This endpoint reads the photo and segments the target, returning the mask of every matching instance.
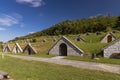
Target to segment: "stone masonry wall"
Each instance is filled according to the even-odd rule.
[[[113,53],[120,53],[120,40],[115,43],[104,49],[104,57],[110,58]]]

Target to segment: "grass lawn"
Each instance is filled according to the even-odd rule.
[[[68,56],[64,58],[66,59],[75,60],[82,61],[93,62],[102,63],[115,64],[119,64],[120,66],[120,59],[113,59],[100,57],[99,60],[93,59],[91,57],[87,57],[75,56]]]
[[[5,56],[4,60],[3,58],[2,60],[0,55],[0,70],[2,70],[8,72],[13,79],[16,80],[109,80],[107,79],[112,80],[120,80],[120,75],[118,74],[116,74],[104,72],[92,70],[83,69],[70,67],[71,66],[64,66],[53,64],[46,63],[42,62],[32,61],[27,61],[19,59],[9,57]]]

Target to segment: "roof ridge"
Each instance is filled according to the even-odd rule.
[[[67,38],[65,36],[61,37],[65,39],[69,42],[75,47],[82,52],[85,52],[82,50],[71,41]]]

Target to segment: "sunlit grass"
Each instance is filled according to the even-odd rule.
[[[54,64],[44,63],[45,62],[29,61],[22,60],[20,59],[12,58],[5,56],[4,60],[3,58],[2,60],[0,55],[0,70],[2,70],[9,73],[10,76],[15,80],[109,80],[107,79],[112,80],[118,80],[120,79],[120,75],[111,73],[104,72],[92,70],[83,69],[79,68],[75,68],[68,66],[63,66]],[[93,73],[95,74],[92,74]]]
[[[112,59],[108,58],[98,57],[98,59],[93,59],[90,57],[85,57],[81,56],[83,57],[79,56],[69,56],[65,57],[65,59],[74,60],[83,61],[92,62],[101,63],[114,64],[119,64],[120,66],[120,60],[118,59]]]

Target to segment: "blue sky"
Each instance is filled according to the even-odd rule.
[[[61,22],[65,20],[72,20],[76,19],[87,18],[101,14],[106,15],[109,13],[110,13],[113,15],[120,15],[120,9],[119,11],[120,5],[120,0],[0,0],[0,41],[7,41],[16,37],[27,35],[29,33],[33,32],[40,31],[49,27],[59,22]]]

